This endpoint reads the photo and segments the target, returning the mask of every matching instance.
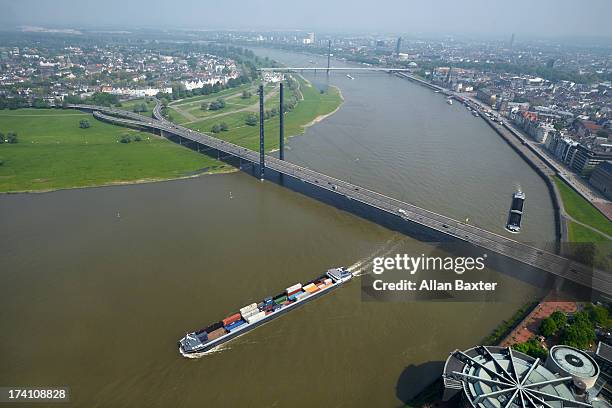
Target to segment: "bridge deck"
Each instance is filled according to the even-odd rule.
[[[293,177],[302,181],[397,216],[400,223],[402,218],[485,249],[596,290],[612,297],[612,280],[610,274],[604,271],[596,270],[582,264],[494,233],[475,226],[460,222],[451,218],[387,196],[342,180],[266,155],[265,162],[266,167],[279,173]],[[87,105],[69,105],[70,108],[92,110],[101,119],[123,124],[139,126],[168,132],[181,137],[253,163],[259,164],[259,153],[248,149],[175,124],[163,119],[157,105],[153,114],[162,120],[149,118],[138,114],[116,109]]]

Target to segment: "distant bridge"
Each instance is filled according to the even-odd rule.
[[[156,119],[146,117],[139,114],[117,109],[91,105],[68,105],[66,107],[92,112],[97,119],[120,125],[141,128],[160,132],[164,136],[178,137],[179,142],[191,142],[196,144],[198,151],[212,151],[218,158],[233,157],[239,159],[241,169],[243,161],[256,167],[268,169],[323,190],[335,196],[348,199],[396,218],[398,223],[402,222],[420,226],[441,236],[447,236],[473,245],[537,269],[593,289],[608,296],[612,296],[612,277],[605,271],[595,270],[590,267],[555,254],[453,219],[362,187],[265,154],[265,167],[261,165],[263,151],[259,153],[237,145],[173,123],[163,118],[159,102],[152,112]]]
[[[379,72],[410,72],[410,69],[403,68],[381,67],[313,67],[279,67],[277,68],[260,68],[259,71],[266,72],[286,72],[309,71],[353,71],[362,72],[366,71]]]

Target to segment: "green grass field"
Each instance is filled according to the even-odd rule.
[[[301,99],[294,110],[285,115],[285,132],[286,138],[304,133],[305,126],[320,117],[329,114],[337,109],[342,104],[342,97],[338,88],[330,87],[325,93],[321,93],[318,89],[300,77],[296,77],[300,86]],[[222,117],[205,119],[200,121],[184,124],[187,127],[208,133],[215,123],[225,122],[230,126],[230,131],[217,133],[217,137],[253,150],[258,150],[259,142],[259,126],[247,126],[244,121],[249,112],[243,111],[229,114]],[[264,125],[266,134],[275,136],[266,138],[265,145],[266,150],[270,151],[278,148],[279,116],[264,121]],[[278,105],[278,96],[266,101],[266,110]],[[287,101],[294,91],[287,88]]]
[[[148,110],[145,112],[138,112],[141,114],[148,117],[152,117],[152,113],[154,108],[156,104],[153,98],[139,98],[137,99],[133,99],[122,103],[122,106],[118,108],[132,112],[135,106],[144,103],[147,105]]]
[[[572,221],[568,221],[568,226],[569,242],[605,242],[609,240],[606,237],[583,226]]]
[[[240,109],[244,109],[249,108],[254,111],[258,110],[257,86],[246,84],[232,89],[227,89],[214,94],[198,96],[174,101],[169,104],[169,111],[172,119],[175,123],[184,124],[192,123],[203,120],[212,116],[224,115]],[[226,102],[226,107],[222,109],[214,111],[201,109],[202,103],[210,103],[220,98]],[[243,90],[249,90],[252,94],[251,98],[245,99],[241,98]],[[269,92],[274,89],[274,85],[265,85],[265,92]]]
[[[0,110],[0,133],[17,132],[18,144],[0,144],[0,192],[38,191],[168,179],[187,176],[205,171],[212,172],[228,171],[230,166],[154,135],[100,122],[91,115],[71,110],[38,109]],[[247,101],[239,97],[242,91],[254,87],[246,85],[204,97],[198,97],[172,102],[177,106],[197,111],[202,101],[216,99],[221,96],[228,98],[227,115],[206,118],[185,125],[191,128],[209,132],[214,124],[226,122],[231,130],[215,134],[220,138],[258,151],[259,135],[258,126],[248,126],[243,121],[250,111],[236,111],[245,107],[256,106],[258,101],[255,93]],[[330,88],[324,94],[302,78],[298,76],[299,90],[286,89],[287,101],[297,92],[300,100],[295,109],[285,115],[285,133],[287,137],[303,133],[306,125],[320,117],[336,110],[343,102],[338,88]],[[265,121],[265,131],[273,137],[266,137],[266,151],[278,148],[279,117],[275,117]],[[267,85],[266,92],[273,96],[265,102],[266,110],[279,105],[273,85]],[[128,133],[133,138],[138,134],[143,139],[139,142],[119,143],[119,139]],[[121,108],[131,111],[136,103],[144,103],[144,98],[123,103]],[[189,120],[178,112],[172,111],[173,120],[182,123]],[[78,122],[87,118],[91,128],[81,129]],[[149,115],[154,107],[154,103],[148,101]]]
[[[560,192],[566,212],[572,217],[583,223],[591,226],[609,235],[612,235],[612,223],[601,213],[586,200],[577,193],[561,179],[555,176],[554,180]],[[585,227],[584,229],[588,231]]]
[[[229,169],[224,164],[149,133],[140,132],[100,122],[91,115],[71,110],[53,110],[22,109],[0,111],[0,133],[17,132],[18,144],[0,144],[0,153],[0,192],[48,190],[75,187],[95,186],[116,183],[177,178],[207,169],[211,171],[221,171]],[[122,135],[129,134],[134,137],[138,132],[143,140],[126,144],[117,142]],[[88,129],[81,129],[78,122],[86,118],[92,126]]]

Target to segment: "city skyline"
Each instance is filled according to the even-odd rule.
[[[206,29],[275,30],[312,30],[330,32],[383,32],[412,33],[416,35],[447,34],[488,35],[494,37],[505,37],[515,32],[519,38],[542,37],[612,37],[612,29],[606,20],[612,11],[612,3],[604,0],[593,0],[586,5],[566,0],[556,1],[546,0],[535,3],[524,0],[518,0],[513,3],[492,3],[481,0],[472,0],[465,2],[440,1],[435,9],[413,2],[390,1],[356,5],[344,0],[332,3],[316,1],[289,4],[277,0],[265,1],[235,1],[229,13],[225,4],[207,1],[181,0],[174,3],[133,1],[128,3],[112,0],[102,3],[85,4],[72,0],[59,0],[52,3],[30,0],[15,3],[1,0],[3,12],[0,21],[8,28],[27,25],[73,28],[105,27]],[[595,14],[589,10],[599,10]]]

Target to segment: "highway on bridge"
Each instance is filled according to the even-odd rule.
[[[609,273],[586,266],[550,252],[540,249],[456,220],[333,177],[266,155],[265,160],[265,167],[275,171],[364,204],[455,238],[531,266],[541,270],[588,287],[612,297],[612,280]],[[162,116],[159,103],[152,112],[157,119],[145,117],[139,114],[112,108],[88,105],[70,105],[66,107],[94,112],[96,118],[121,125],[136,126],[166,132],[255,164],[259,165],[259,153],[251,150],[178,125],[168,121]]]
[[[336,71],[373,72],[409,72],[411,69],[403,68],[395,68],[389,67],[387,68],[377,67],[314,67],[287,67],[265,68],[260,68],[259,71],[266,72],[283,72],[306,71]]]

